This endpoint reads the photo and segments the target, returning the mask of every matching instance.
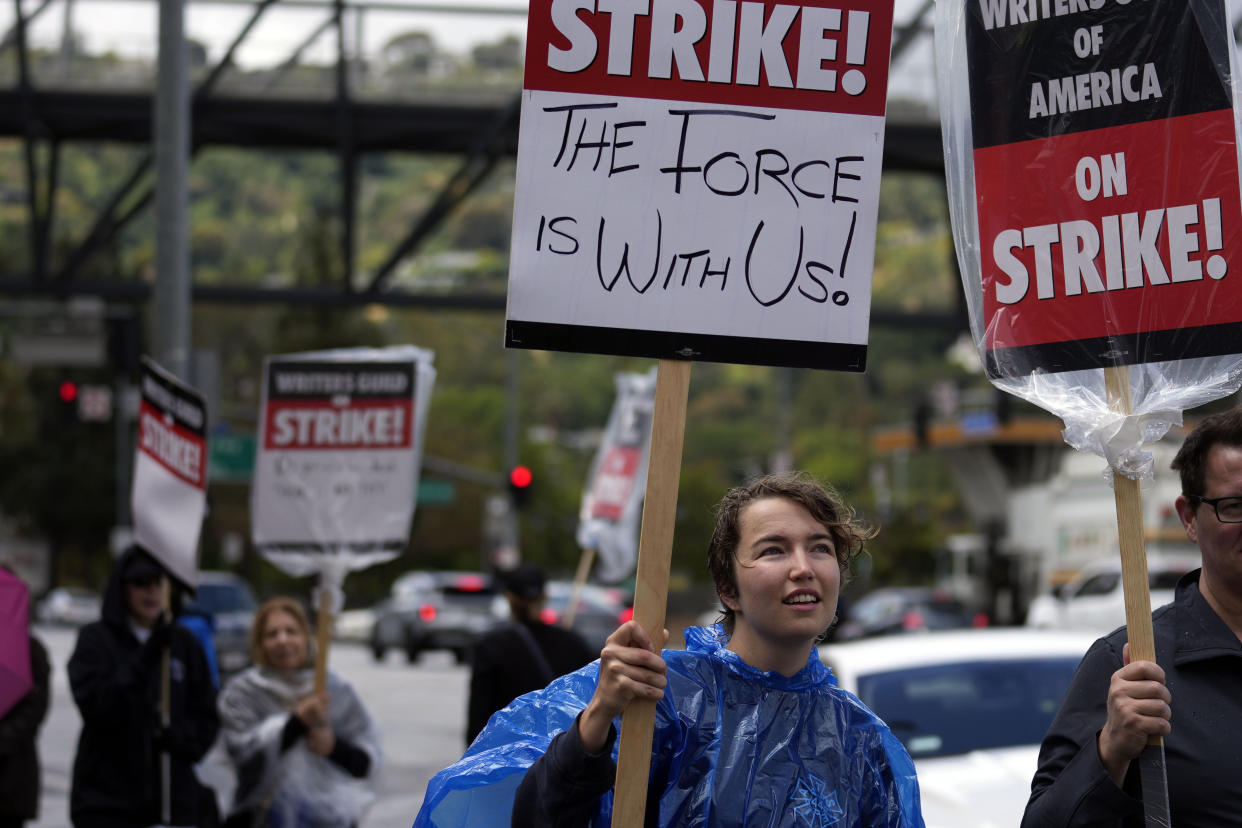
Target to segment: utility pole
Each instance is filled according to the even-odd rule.
[[[157,274],[153,292],[154,306],[154,351],[156,362],[182,381],[187,380],[190,367],[190,286],[187,182],[188,178],[190,121],[187,54],[184,35],[184,0],[159,0],[159,41],[153,119],[154,128],[153,149],[155,164],[156,258]],[[160,720],[165,727],[169,724],[171,711],[171,678],[169,653],[166,649],[162,658]],[[161,753],[161,823],[168,824],[171,820],[170,756]],[[166,586],[163,604],[166,614],[170,606],[170,592]]]
[[[157,274],[153,292],[154,306],[154,356],[161,366],[183,380],[188,378],[190,343],[190,287],[187,183],[190,139],[190,117],[187,55],[184,34],[184,0],[160,0],[158,55],[153,120],[154,125],[156,256]]]

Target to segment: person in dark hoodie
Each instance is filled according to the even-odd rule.
[[[75,828],[132,828],[162,824],[162,753],[170,756],[170,826],[213,825],[216,818],[214,794],[197,780],[193,766],[210,750],[219,729],[215,690],[203,651],[192,632],[165,619],[163,596],[165,573],[159,562],[135,545],[123,554],[111,572],[102,603],[101,620],[82,627],[67,667],[71,689],[83,721],[73,768],[69,815]],[[170,725],[162,727],[160,713],[162,656],[169,651]]]

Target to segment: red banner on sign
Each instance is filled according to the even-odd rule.
[[[264,431],[264,449],[349,449],[353,448],[402,449],[410,447],[413,433],[412,421],[413,403],[411,399],[351,399],[345,404],[338,404],[329,399],[296,398],[292,400],[270,399],[266,411],[266,427]]]
[[[206,442],[201,435],[186,429],[145,400],[140,404],[138,442],[139,451],[148,456],[179,478],[201,489],[205,489],[206,471]]]
[[[526,89],[779,108],[882,116],[885,112],[893,3],[870,0],[723,3],[704,0],[683,3],[655,2],[648,12],[595,10],[596,4],[587,0],[542,0],[530,3],[525,80]]]
[[[592,502],[591,517],[605,520],[616,521],[620,520],[628,504],[636,482],[639,465],[643,457],[641,448],[623,447],[618,446],[612,448],[603,460],[595,478],[591,493]]]
[[[1242,223],[1232,111],[1224,110],[983,148],[974,152],[987,350],[1242,323],[1242,293],[1229,283],[1242,278]]]

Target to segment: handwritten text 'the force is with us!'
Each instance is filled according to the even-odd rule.
[[[627,215],[627,226],[632,226],[633,206],[600,203],[598,216],[541,214],[533,243],[537,252],[569,257],[593,251],[595,273],[604,291],[631,290],[638,294],[684,288],[725,290],[736,273],[755,301],[766,308],[796,295],[815,303],[846,306],[850,299],[844,280],[860,199],[868,190],[863,181],[864,159],[862,155],[841,155],[831,158],[791,158],[782,148],[766,147],[741,152],[729,149],[697,157],[691,137],[700,129],[716,135],[767,129],[777,144],[781,136],[779,114],[724,107],[667,107],[667,117],[676,119],[680,138],[664,160],[643,144],[648,120],[609,120],[618,104],[597,102],[544,107],[543,116],[563,119],[560,141],[551,165],[562,172],[606,177],[641,175],[672,196],[674,209],[710,208],[708,201],[763,198],[766,204],[784,203],[786,208],[771,216],[757,210],[733,250],[686,249],[670,236],[671,217],[658,207],[642,218],[647,227],[641,247],[623,231],[611,230],[609,215]],[[822,245],[831,228],[781,220],[790,208],[800,212],[812,205],[841,205],[830,215],[840,231],[830,235],[840,240],[831,257],[814,258],[807,253],[808,242]]]

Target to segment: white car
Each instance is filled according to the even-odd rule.
[[[1079,632],[995,628],[930,632],[919,636],[893,636],[822,645],[819,654],[837,676],[840,686],[858,695],[890,728],[905,745],[916,765],[926,828],[1012,828],[1020,823],[1037,763],[1039,745],[1056,712],[1076,666],[1096,636]]]
[[[98,594],[88,589],[79,587],[59,587],[52,590],[36,605],[36,619],[43,623],[72,625],[77,626],[99,620],[101,612],[101,599]]]
[[[375,614],[372,608],[359,608],[343,611],[335,617],[333,623],[333,636],[336,640],[365,643],[370,640],[375,621]]]
[[[1027,613],[1027,626],[1046,628],[1087,630],[1100,637],[1125,624],[1125,606],[1119,556],[1095,561],[1085,566],[1068,582],[1055,593],[1038,596],[1032,603]],[[1172,601],[1177,581],[1186,573],[1201,566],[1201,558],[1191,555],[1149,555],[1147,561],[1150,595],[1150,605],[1153,610]]]

